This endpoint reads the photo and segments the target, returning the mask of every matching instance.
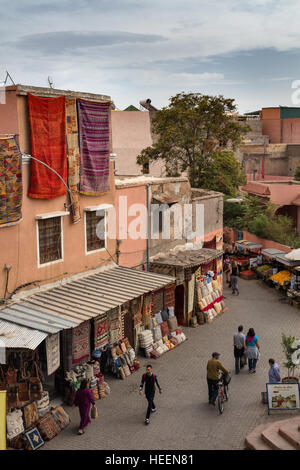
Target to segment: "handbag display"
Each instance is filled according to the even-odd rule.
[[[91,409],[91,418],[94,419],[98,419],[98,417],[99,417],[97,408],[94,404]]]
[[[20,402],[24,402],[29,401],[30,397],[29,396],[29,390],[28,383],[24,381],[25,382],[19,382],[18,385],[18,398]]]
[[[24,427],[23,420],[22,411],[17,409],[17,410],[12,411],[7,413],[6,419],[7,433],[7,437],[8,439],[12,439],[24,432]]]
[[[7,371],[6,374],[6,381],[8,385],[15,385],[17,382],[17,371],[14,367],[10,366],[9,366]]]
[[[52,439],[58,435],[60,433],[61,429],[54,417],[52,413],[48,413],[43,417],[41,418],[37,426],[38,429],[44,441],[48,441]]]
[[[39,377],[38,367],[36,362],[34,362],[35,372],[36,376],[30,377],[29,380],[29,389],[30,399],[33,400],[39,400],[43,397],[42,396],[43,389],[41,381]]]
[[[4,373],[2,368],[0,364],[0,391],[5,391],[6,389],[6,382]]]

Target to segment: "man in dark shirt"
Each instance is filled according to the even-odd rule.
[[[142,377],[139,392],[141,396],[142,394],[143,387],[145,383],[145,396],[148,401],[148,405],[145,423],[148,424],[150,423],[150,413],[157,411],[154,403],[155,389],[155,383],[159,389],[159,393],[162,393],[162,390],[159,384],[157,377],[153,372],[151,365],[147,365],[146,369],[146,373]]]

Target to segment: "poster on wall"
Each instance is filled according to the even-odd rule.
[[[296,410],[300,408],[299,403],[299,383],[267,383],[266,386],[267,390],[268,408],[268,413],[269,415],[271,410]]]

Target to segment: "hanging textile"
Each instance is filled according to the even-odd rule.
[[[72,363],[75,364],[81,362],[90,358],[90,325],[89,320],[81,324],[77,327],[73,328],[72,333]]]
[[[81,218],[79,203],[79,194],[78,190],[79,186],[80,164],[80,155],[78,138],[78,127],[76,103],[76,98],[66,98],[65,104],[66,106],[66,125],[67,147],[68,178],[68,185],[73,197],[71,201],[71,214],[73,223],[79,222]]]
[[[142,322],[144,326],[148,326],[150,324],[152,309],[152,294],[146,294],[148,295],[144,295],[143,302]]]
[[[109,125],[110,107],[110,102],[96,102],[81,99],[77,100],[78,108],[80,143],[81,172],[80,173],[80,193],[93,196],[103,194],[109,190],[109,169],[110,147],[110,129]]]
[[[188,283],[188,313],[189,313],[193,312],[194,306],[194,302],[195,284],[195,275],[192,275],[192,277],[190,281]]]
[[[47,367],[47,372],[48,376],[49,376],[55,372],[60,366],[60,342],[59,333],[46,337],[46,345]]]
[[[22,196],[22,158],[15,140],[14,138],[7,138],[5,139],[0,139],[0,227],[8,226],[21,220]]]
[[[164,309],[164,289],[160,289],[152,293],[153,307],[153,314],[154,314],[158,313]]]
[[[59,174],[66,183],[67,179],[66,139],[65,104],[65,97],[51,98],[38,97],[28,93],[28,99],[29,119],[31,134],[31,152],[32,156],[45,163]],[[41,199],[51,199],[66,194],[66,187],[57,175],[42,164],[31,159],[31,168],[30,185],[28,193],[29,197]]]
[[[94,319],[94,347],[97,348],[104,346],[109,342],[109,338],[108,323],[107,313],[106,313]]]
[[[119,341],[122,337],[122,324],[120,308],[116,307],[107,313],[108,318],[109,340],[109,344],[112,345]]]
[[[135,327],[142,322],[142,301],[141,303],[142,298],[140,297],[136,299],[134,299],[131,303],[131,310],[133,319],[134,327]]]

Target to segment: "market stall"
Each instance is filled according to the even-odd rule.
[[[257,267],[257,256],[262,247],[262,245],[258,243],[251,242],[246,240],[240,240],[235,242],[235,246],[238,251],[233,255],[231,259],[237,263],[240,268],[241,272],[247,270],[252,267]]]

